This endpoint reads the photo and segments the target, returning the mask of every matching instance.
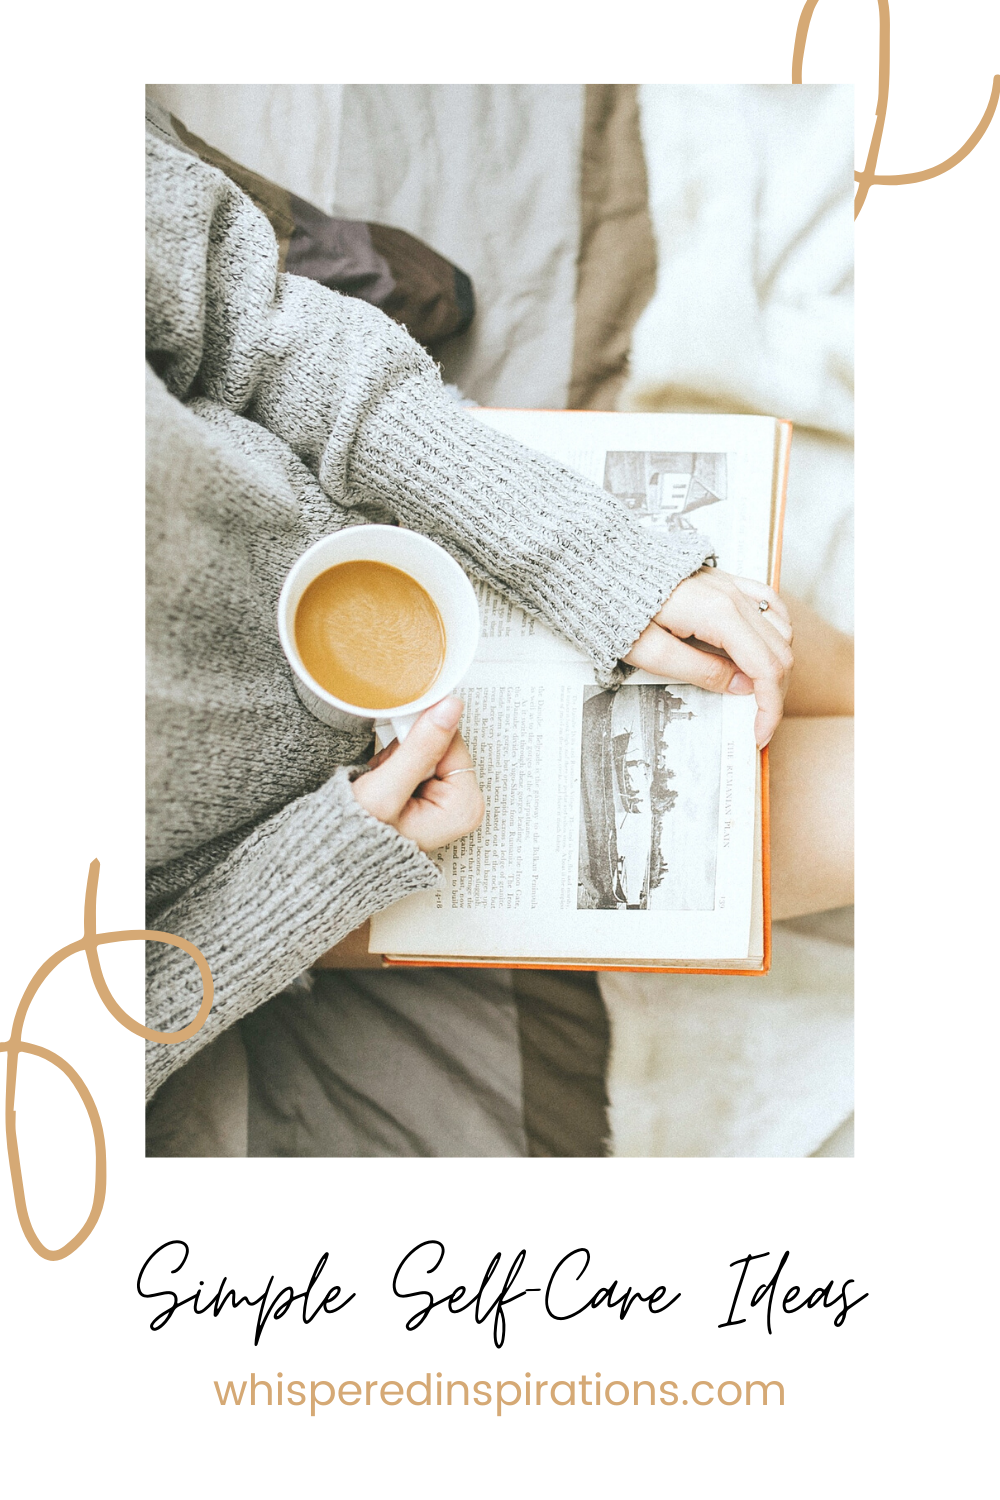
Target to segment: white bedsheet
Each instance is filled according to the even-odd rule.
[[[732,410],[744,409],[787,417],[799,424],[847,436],[853,433],[853,90],[848,86],[644,86],[639,97],[648,168],[650,205],[658,246],[658,289],[634,331],[631,378],[624,404],[658,405],[656,392],[686,391]]]

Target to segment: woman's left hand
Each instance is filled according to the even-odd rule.
[[[793,663],[791,621],[787,607],[776,592],[767,585],[707,567],[678,584],[625,657],[626,662],[657,675],[670,677],[718,692],[756,695],[755,737],[760,748],[768,744],[783,714],[784,697]],[[686,643],[691,636],[727,652],[727,660]]]

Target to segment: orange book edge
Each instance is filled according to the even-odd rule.
[[[770,864],[769,750],[765,747],[760,753],[761,789],[761,870],[763,921],[763,953],[761,966],[757,968],[682,967],[646,964],[627,965],[597,962],[575,965],[582,972],[671,973],[753,977],[768,974],[772,959]],[[775,453],[775,478],[780,480],[772,524],[771,549],[771,586],[777,590],[780,586],[781,561],[790,453],[793,425],[789,420],[779,419]],[[524,962],[459,958],[390,957],[382,954],[383,967],[435,967],[566,971],[566,965],[553,962]]]

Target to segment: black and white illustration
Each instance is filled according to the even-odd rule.
[[[635,514],[640,523],[673,531],[696,529],[689,517],[692,512],[728,499],[727,453],[608,451],[605,458],[604,487],[619,497]]]
[[[722,699],[692,686],[627,685],[609,690],[583,688],[581,756],[581,803],[577,909],[692,911],[714,909],[722,736]]]

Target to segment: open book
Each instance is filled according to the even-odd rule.
[[[716,694],[635,672],[620,688],[601,689],[590,662],[576,647],[481,584],[482,638],[477,658],[460,691],[466,704],[462,728],[477,768],[487,810],[481,828],[438,853],[441,888],[406,898],[371,919],[369,949],[389,962],[765,972],[769,961],[766,758],[755,750],[753,698]],[[720,568],[776,584],[791,424],[754,416],[608,414],[478,410],[472,415],[616,492],[644,525],[671,530],[694,528],[710,537]]]

